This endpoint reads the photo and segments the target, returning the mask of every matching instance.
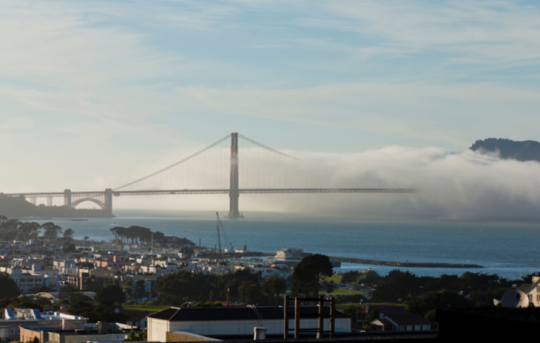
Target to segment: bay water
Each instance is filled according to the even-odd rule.
[[[336,216],[332,217],[309,214],[292,214],[257,212],[245,213],[246,218],[231,220],[225,218],[226,213],[220,213],[224,228],[221,232],[222,244],[240,249],[246,245],[249,251],[274,252],[284,247],[301,248],[307,252],[324,254],[330,256],[346,257],[386,261],[475,264],[482,265],[483,269],[427,268],[397,268],[421,275],[437,276],[443,274],[461,274],[466,271],[487,273],[515,279],[532,272],[540,271],[540,222],[478,221],[447,221],[432,219],[371,219]],[[218,244],[215,212],[192,212],[137,210],[115,210],[115,218],[93,218],[86,221],[73,221],[69,219],[56,218],[52,220],[64,229],[71,228],[75,231],[74,238],[81,239],[86,236],[93,240],[108,241],[114,239],[110,229],[115,226],[128,227],[134,225],[142,226],[171,235],[188,238],[198,245],[213,247]],[[340,271],[372,269],[384,275],[397,267],[343,263]]]

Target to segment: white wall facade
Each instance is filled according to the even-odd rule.
[[[162,320],[148,317],[148,340],[165,342],[167,332],[171,332],[182,331],[205,336],[247,335],[253,335],[254,331],[254,327],[265,327],[267,330],[267,335],[283,335],[284,326],[283,319],[263,320],[238,320],[216,321],[187,321],[169,322],[166,320]],[[350,318],[337,318],[335,321],[335,332],[351,332],[351,322]],[[318,319],[301,319],[300,328],[318,328]],[[324,319],[324,329],[329,331],[330,323],[330,319]],[[289,328],[294,330],[294,320],[289,320]]]

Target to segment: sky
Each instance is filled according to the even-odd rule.
[[[367,163],[384,183],[416,186],[427,179],[435,184],[457,184],[462,190],[492,180],[480,193],[491,199],[494,189],[502,198],[500,208],[508,208],[509,189],[526,191],[538,185],[536,165],[507,163],[490,156],[471,156],[467,150],[476,140],[492,137],[540,141],[540,4],[535,1],[319,1],[239,0],[205,1],[160,0],[150,1],[0,0],[0,153],[3,158],[0,186],[2,192],[105,189],[117,187],[179,160],[232,132],[238,132],[276,149],[303,156],[339,176],[338,170],[364,171]],[[472,204],[463,201],[464,194],[458,194],[449,206],[446,199],[407,200],[407,207],[391,207],[395,213],[414,209],[423,213],[450,207],[461,214]],[[524,185],[501,185],[498,179],[518,181],[525,173],[534,179]],[[520,208],[540,204],[540,200],[529,194],[515,204]],[[119,206],[147,207],[146,198],[135,203],[123,202]],[[215,200],[183,200],[183,204],[220,201]],[[484,197],[474,204],[479,209],[486,207]],[[152,200],[150,206],[164,206],[164,200]],[[462,176],[472,174],[479,177],[466,182]],[[452,165],[438,173],[432,172],[447,163]],[[330,161],[343,164],[332,170]],[[271,207],[281,210],[292,205]]]

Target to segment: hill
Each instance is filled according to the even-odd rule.
[[[499,152],[500,157],[503,159],[513,159],[521,161],[540,161],[540,143],[535,141],[527,140],[529,141],[514,141],[509,139],[491,138],[483,140],[477,140],[470,148],[471,150],[481,152]]]

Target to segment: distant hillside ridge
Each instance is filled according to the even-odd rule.
[[[489,152],[494,152],[498,151],[502,159],[514,159],[520,161],[540,161],[540,142],[530,140],[526,141],[514,141],[509,139],[491,138],[483,140],[478,140],[469,148],[472,150],[482,152],[484,151]]]

